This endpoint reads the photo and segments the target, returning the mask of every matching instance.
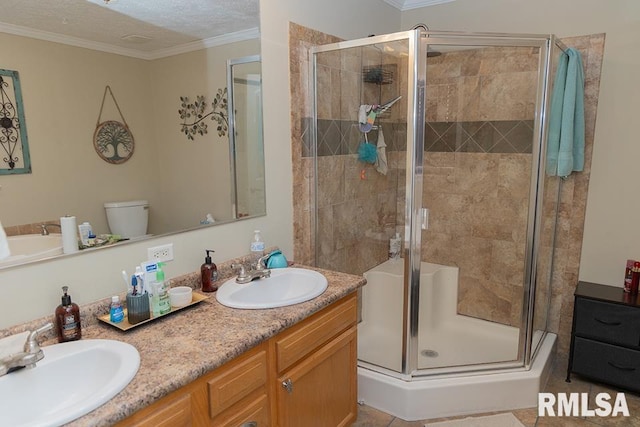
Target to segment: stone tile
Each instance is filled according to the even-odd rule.
[[[318,64],[316,68],[317,81],[316,82],[318,94],[331,94],[331,69]],[[332,111],[332,96],[319,96],[316,102],[318,119],[329,119],[333,118]]]
[[[503,137],[490,122],[467,122],[465,128],[475,142],[483,148],[483,152],[489,152],[494,145]]]
[[[592,417],[593,422],[603,426],[613,426],[636,427],[640,426],[640,396],[611,387],[599,384],[593,384],[589,396],[589,408],[592,409],[596,408],[595,396],[599,393],[608,393],[611,399],[608,403],[613,404],[618,393],[624,393],[630,417],[628,417],[618,414],[617,416],[601,417]]]
[[[520,409],[511,411],[516,418],[523,424],[527,427],[535,427],[537,420],[537,408],[528,408],[526,409]]]
[[[517,124],[514,128],[505,135],[505,139],[515,148],[517,152],[522,153],[532,153],[533,135],[533,130],[526,122],[522,121]]]
[[[496,74],[488,75],[483,77],[480,88],[481,94],[479,106],[481,112],[480,116],[480,120],[496,120],[500,119],[521,120],[530,120],[534,115],[534,111],[536,96],[537,76],[537,72],[518,72],[520,73]]]
[[[343,200],[344,176],[344,159],[340,156],[332,156],[328,157],[319,157],[317,160],[317,169],[319,184],[318,194],[319,206],[324,206],[329,203],[336,203]]]
[[[395,417],[386,413],[365,405],[358,405],[358,414],[356,422],[351,427],[388,427]]]
[[[422,427],[425,425],[424,421],[406,421],[399,418],[394,418],[394,419],[389,426],[390,427]]]
[[[481,119],[481,107],[480,103],[481,95],[481,79],[477,76],[468,76],[460,79],[458,94],[458,99],[455,118],[460,121],[476,121]]]
[[[586,419],[573,417],[538,417],[536,427],[594,427],[598,424],[595,424]]]
[[[459,280],[458,312],[465,315],[506,324],[511,324],[511,292],[508,286],[482,281],[475,277],[461,276]]]

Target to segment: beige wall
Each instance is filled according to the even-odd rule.
[[[637,18],[640,14],[640,3],[633,0],[606,2],[598,0],[539,0],[534,2],[522,0],[458,0],[454,2],[402,13],[402,28],[409,28],[419,22],[424,22],[432,29],[469,31],[551,33],[564,37],[606,32],[606,44],[604,52],[592,166],[587,205],[579,279],[622,286],[626,258],[640,258],[640,234],[637,223],[638,202],[635,201],[637,160],[640,156],[640,148],[632,125],[640,108],[640,86],[637,82],[637,71],[640,67],[640,28],[637,24]]]
[[[4,226],[10,226],[56,219],[66,214],[76,215],[79,221],[90,220],[98,232],[106,232],[107,228],[103,205],[104,201],[140,199],[143,195],[152,201],[156,198],[150,177],[156,162],[156,153],[151,148],[150,112],[147,103],[151,93],[147,76],[150,64],[141,60],[22,37],[0,34],[0,48],[3,53],[2,68],[19,71],[22,89],[27,133],[32,163],[32,174],[0,176],[0,218]],[[92,140],[100,110],[100,105],[107,83],[111,87],[136,141],[135,155],[127,162],[120,165],[112,165],[101,160],[95,152]],[[111,98],[107,95],[101,120],[121,120]]]
[[[157,173],[157,182],[153,185],[160,189],[156,204],[151,207],[159,232],[196,227],[208,212],[217,220],[231,219],[230,167],[228,144],[228,136],[220,137],[216,130],[217,122],[207,118],[208,132],[205,136],[197,135],[191,141],[180,131],[178,111],[181,96],[188,96],[191,101],[195,101],[197,95],[205,95],[209,106],[204,112],[211,112],[211,103],[218,90],[226,88],[226,59],[258,54],[260,50],[258,39],[224,45],[154,61],[150,79],[152,88],[153,134],[158,147],[158,168],[156,172],[170,171],[166,174]]]

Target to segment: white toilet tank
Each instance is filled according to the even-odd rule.
[[[147,234],[149,202],[145,200],[135,200],[137,201],[117,202],[109,202],[104,204],[108,223],[111,233],[119,235],[125,238],[131,239],[143,236]]]

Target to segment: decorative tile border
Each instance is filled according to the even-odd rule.
[[[432,152],[512,153],[532,153],[534,120],[439,122],[425,122],[425,152]],[[318,119],[318,157],[351,154],[357,153],[358,146],[364,139],[364,134],[359,131],[358,124],[351,121]],[[381,123],[388,151],[401,151],[406,149],[406,123],[389,123]],[[303,139],[302,150],[302,157],[311,157],[311,118],[303,118],[301,125]],[[367,135],[369,142],[375,143],[378,138],[378,130],[373,130]]]

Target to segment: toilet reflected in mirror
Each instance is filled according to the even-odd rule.
[[[115,202],[109,202],[104,204],[108,224],[111,234],[120,235],[122,238],[133,239],[139,238],[147,235],[149,204],[147,200],[135,200],[137,201]]]

